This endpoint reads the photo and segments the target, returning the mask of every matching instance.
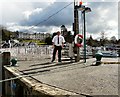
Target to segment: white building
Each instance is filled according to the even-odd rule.
[[[50,37],[50,34],[49,33],[43,34],[45,33],[32,33],[34,34],[28,33],[21,33],[23,32],[19,33],[19,38],[22,39],[32,39],[43,40],[47,38],[48,37]]]

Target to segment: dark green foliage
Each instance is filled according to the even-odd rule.
[[[1,28],[0,34],[2,35],[2,41],[7,41],[11,39],[12,38],[13,39],[17,39],[18,38],[18,34],[19,32],[18,31],[14,32],[10,31],[5,28]]]
[[[45,43],[47,43],[47,45],[52,45],[52,38],[51,37],[47,37],[45,40]]]

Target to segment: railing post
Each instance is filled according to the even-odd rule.
[[[3,52],[2,55],[2,80],[6,79],[5,78],[5,73],[4,66],[6,65],[10,65],[10,52]],[[5,88],[5,82],[2,82],[2,96],[4,97],[5,95],[6,86]]]

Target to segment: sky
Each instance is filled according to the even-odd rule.
[[[21,31],[29,33],[33,32],[38,33],[52,33],[57,31],[60,30],[61,25],[65,25],[68,30],[71,31],[72,31],[72,25],[74,21],[74,4],[72,3],[74,0],[64,0],[46,0],[48,1],[42,0],[20,0],[22,1],[16,0],[8,0],[10,1],[5,0],[1,0],[0,3],[0,25],[6,26],[8,30],[15,31]],[[118,0],[81,0],[83,1],[83,5],[90,7],[92,11],[88,13],[86,13],[86,32],[88,38],[91,34],[94,39],[100,39],[102,31],[103,32],[104,32],[106,37],[109,39],[113,36],[115,36],[117,39],[120,38],[118,32],[118,3],[119,5]],[[79,10],[79,32],[81,35],[82,31],[82,22],[81,13]],[[77,0],[76,1],[76,5],[77,3],[77,1],[80,2]],[[63,8],[63,9],[61,12],[60,10]],[[63,7],[68,6],[65,8]],[[59,12],[56,14],[54,13]]]

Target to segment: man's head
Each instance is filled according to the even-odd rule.
[[[60,35],[60,31],[57,31],[57,35]]]

